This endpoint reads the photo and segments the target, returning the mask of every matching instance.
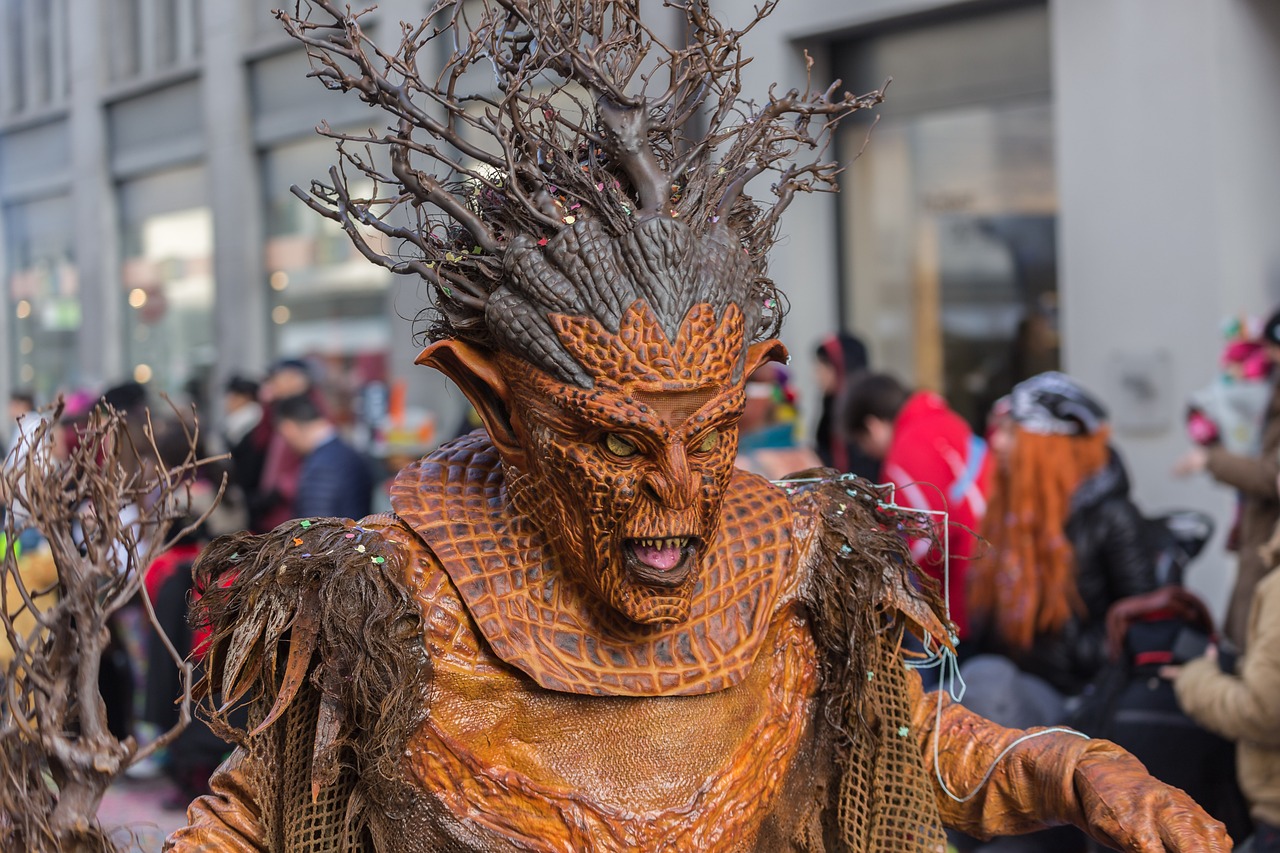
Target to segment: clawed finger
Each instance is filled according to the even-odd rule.
[[[1159,822],[1160,834],[1163,841],[1162,845],[1155,849],[1160,853],[1167,851],[1174,853],[1226,853],[1232,850],[1233,843],[1222,823],[1211,818],[1206,820],[1201,816],[1193,815],[1181,810],[1174,817]]]

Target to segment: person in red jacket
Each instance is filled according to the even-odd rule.
[[[976,535],[986,510],[986,497],[992,473],[992,461],[985,441],[971,431],[964,419],[950,409],[942,397],[930,391],[910,392],[892,376],[872,372],[856,379],[847,390],[844,417],[846,429],[866,454],[881,461],[881,479],[896,485],[896,503],[913,509],[948,513],[947,539],[939,528],[939,541],[949,544],[949,564],[939,547],[921,539],[913,544],[912,553],[922,570],[945,584],[950,615],[962,640],[968,636],[968,620],[965,602],[966,567],[978,541]]]

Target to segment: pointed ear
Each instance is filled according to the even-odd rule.
[[[504,460],[518,463],[523,455],[523,449],[512,426],[510,389],[502,375],[494,353],[459,340],[451,339],[436,342],[423,350],[414,363],[429,366],[443,372],[461,389],[478,413],[494,445]]]
[[[770,339],[752,344],[748,347],[742,377],[748,377],[765,362],[775,362],[785,364],[789,358],[789,354],[782,342],[776,339]]]

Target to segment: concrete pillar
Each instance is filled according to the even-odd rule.
[[[838,329],[840,322],[838,296],[839,278],[837,242],[840,238],[835,197],[829,194],[797,194],[781,221],[779,240],[770,253],[768,273],[788,299],[790,306],[781,335],[791,354],[791,373],[799,395],[801,416],[809,426],[818,418],[821,395],[816,383],[814,351],[822,338]],[[776,83],[779,93],[795,86],[803,91],[806,85],[805,46],[809,46],[816,62],[813,72],[814,85],[824,89],[832,76],[826,53],[808,40],[808,33],[819,32],[835,19],[852,19],[865,14],[873,3],[858,2],[845,4],[783,5],[754,29],[744,44],[744,53],[753,59],[742,71],[742,97],[761,103],[767,98],[770,85]],[[750,3],[714,2],[714,11],[726,27],[741,28],[750,20],[754,9]],[[769,185],[774,175],[756,181],[747,192],[766,203],[772,198]],[[799,157],[811,156],[811,152],[801,150]]]
[[[12,334],[14,325],[14,306],[8,292],[10,267],[7,253],[9,224],[7,220],[8,213],[6,205],[0,204],[0,288],[4,288],[0,295],[0,310],[4,311],[0,319],[0,400],[7,406],[8,397],[13,388],[14,371]],[[0,443],[4,444],[4,451],[11,450],[7,446],[9,426],[7,419],[0,421]]]
[[[122,339],[123,296],[121,292],[120,257],[117,199],[108,164],[108,138],[101,98],[101,82],[104,76],[103,38],[105,2],[78,3],[74,14],[68,16],[70,55],[70,128],[72,173],[76,176],[72,186],[72,204],[74,212],[75,254],[83,312],[79,341],[79,361],[84,384],[98,386],[124,378]]]
[[[1280,16],[1263,2],[1202,3],[1197,0],[1051,0],[1060,213],[1059,263],[1066,369],[1107,398],[1117,425],[1116,437],[1132,468],[1139,502],[1149,511],[1172,506],[1214,508],[1223,534],[1230,525],[1232,494],[1202,478],[1174,480],[1169,467],[1189,445],[1182,422],[1186,395],[1211,381],[1221,346],[1220,320],[1241,312],[1266,313],[1278,295],[1268,287],[1280,270],[1280,241],[1274,230],[1280,207],[1274,188],[1280,178],[1280,105],[1273,96],[1280,52]],[[1221,607],[1232,573],[1218,540],[1195,565],[1189,582]],[[1146,425],[1124,426],[1146,392],[1153,394]]]
[[[415,365],[414,360],[422,348],[414,332],[422,326],[414,318],[429,305],[427,283],[416,276],[395,276],[387,292],[388,315],[390,319],[390,331],[388,376],[391,382],[403,380],[406,386],[406,404],[408,408],[430,411],[436,419],[436,436],[438,440],[446,440],[452,437],[468,406],[465,396],[440,373],[431,368]],[[383,50],[393,50],[399,41],[399,21],[418,22],[424,16],[427,4],[420,0],[388,0],[378,5],[379,23],[375,36]],[[442,53],[438,50],[423,51],[424,59],[423,77],[433,77],[439,68],[424,66]]]
[[[213,260],[215,283],[214,319],[218,352],[209,399],[217,407],[221,401],[220,389],[233,372],[260,373],[267,361],[267,317],[269,309],[262,253],[263,225],[261,174],[252,137],[246,66],[243,60],[243,3],[208,3],[201,6],[203,49],[202,105],[205,135],[208,194],[214,229]]]

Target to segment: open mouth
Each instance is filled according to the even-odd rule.
[[[627,570],[647,583],[664,586],[677,586],[687,578],[693,566],[699,540],[695,537],[684,536],[660,538],[627,538],[623,544],[623,552]]]

